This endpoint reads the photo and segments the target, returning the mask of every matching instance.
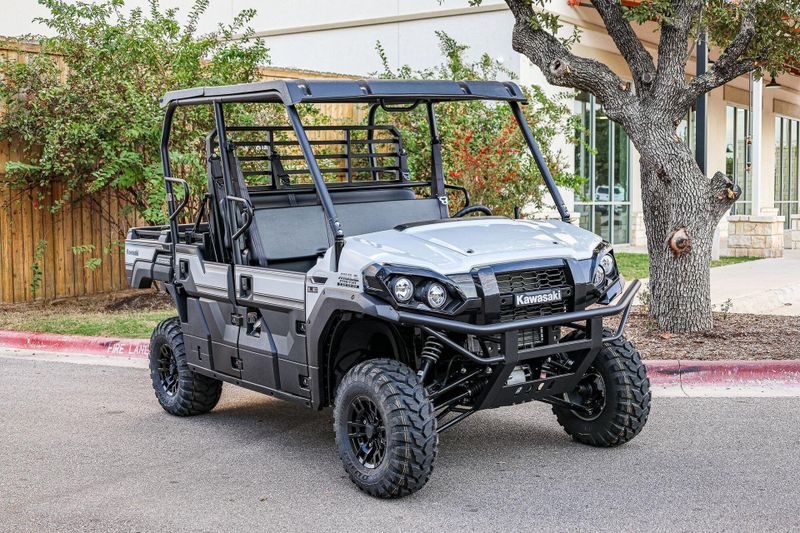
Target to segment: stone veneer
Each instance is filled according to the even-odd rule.
[[[629,244],[632,246],[647,246],[647,239],[643,212],[633,212],[630,222],[630,229]]]
[[[738,257],[747,256],[766,258],[782,257],[784,245],[784,216],[777,216],[777,210],[763,209],[761,215],[733,215],[728,218],[729,224],[728,245],[729,255]]]
[[[791,225],[791,229],[786,232],[785,243],[785,248],[796,249],[800,249],[800,214],[794,214],[790,216]]]

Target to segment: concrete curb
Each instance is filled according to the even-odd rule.
[[[68,335],[30,332],[0,331],[0,348],[87,355],[95,356],[133,358],[144,359],[148,357],[149,349],[149,341],[142,339],[130,339]]]
[[[656,387],[675,388],[688,392],[694,389],[719,389],[755,387],[765,390],[775,388],[800,390],[800,360],[773,360],[751,361],[724,360],[718,361],[674,360],[645,360],[651,384]],[[135,359],[147,359],[149,351],[149,341],[142,339],[126,339],[103,337],[92,337],[43,333],[0,331],[0,348],[41,352]]]
[[[773,389],[789,390],[796,389],[800,392],[800,360],[771,360],[749,361],[726,360],[714,361],[680,360],[671,361],[665,360],[645,360],[650,380],[653,385],[665,387],[679,387],[687,393],[693,390],[713,389],[757,388],[766,391]]]

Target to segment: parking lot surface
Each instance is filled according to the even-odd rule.
[[[360,493],[345,475],[334,447],[330,411],[316,412],[226,385],[219,406],[209,414],[185,420],[166,415],[157,404],[144,369],[0,358],[0,530],[7,531],[446,531],[612,530],[617,531],[798,530],[800,521],[800,398],[654,398],[650,422],[639,437],[618,449],[594,449],[574,443],[561,430],[547,406],[538,403],[479,413],[442,436],[432,481],[422,491],[404,500],[378,501]]]

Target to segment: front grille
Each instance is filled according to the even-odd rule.
[[[566,312],[567,308],[567,301],[556,302],[520,307],[515,307],[513,294],[516,293],[558,288],[570,288],[564,268],[547,268],[543,269],[496,273],[496,279],[501,297],[500,316],[500,321],[505,322],[543,316]]]
[[[500,294],[506,294],[520,292],[524,292],[568,286],[567,277],[563,267],[532,270],[496,273],[496,278]]]
[[[554,267],[541,269],[496,273],[496,279],[500,295],[500,322],[506,322],[563,313],[568,310],[568,300],[520,307],[515,306],[514,294],[518,293],[559,288],[569,289],[570,285],[564,267]],[[518,338],[518,350],[529,349],[543,343],[543,332],[541,327],[527,330],[520,330]]]

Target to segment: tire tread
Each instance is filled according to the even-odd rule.
[[[218,380],[192,372],[187,363],[180,321],[178,317],[172,317],[161,322],[157,325],[151,337],[150,348],[150,369],[152,385],[160,404],[165,411],[176,416],[193,416],[206,413],[212,410],[220,399],[222,388],[222,382]],[[158,373],[158,354],[160,343],[165,341],[171,346],[177,362],[179,374],[179,386],[175,396],[168,398],[161,389],[160,380]]]
[[[383,498],[398,498],[414,493],[425,485],[430,478],[438,449],[438,436],[433,407],[423,386],[412,369],[399,361],[388,359],[371,359],[354,366],[343,379],[338,388],[334,411],[336,440],[345,468],[354,484],[367,494]],[[346,435],[342,436],[339,421],[346,416],[340,399],[345,391],[355,384],[363,384],[373,389],[385,408],[387,435],[387,441],[391,446],[387,451],[388,467],[385,473],[373,483],[366,483],[343,447],[349,445]]]
[[[569,409],[553,406],[553,411],[564,430],[578,442],[598,447],[608,447],[617,446],[630,441],[641,432],[649,417],[651,396],[650,385],[645,366],[640,355],[631,342],[623,336],[616,340],[604,343],[593,364],[605,366],[614,382],[616,390],[616,396],[605,400],[613,402],[613,418],[606,424],[596,424],[588,431],[579,430],[583,425],[575,422],[578,418]],[[614,334],[606,328],[603,333],[610,336]]]

